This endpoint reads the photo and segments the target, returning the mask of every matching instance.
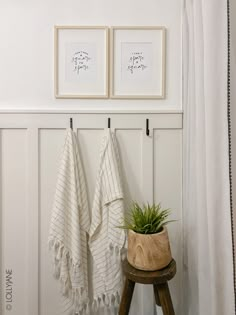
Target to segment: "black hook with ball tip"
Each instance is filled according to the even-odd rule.
[[[73,129],[73,120],[74,119],[70,118],[70,128]]]
[[[108,128],[110,128],[111,124],[111,118],[108,118]]]

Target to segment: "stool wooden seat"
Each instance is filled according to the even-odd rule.
[[[156,304],[162,307],[163,315],[175,315],[169,290],[168,285],[168,281],[174,277],[176,273],[176,263],[174,259],[173,259],[168,266],[161,270],[155,271],[145,271],[139,270],[133,267],[128,263],[126,258],[123,263],[123,271],[125,275],[126,279],[125,284],[122,295],[119,311],[119,315],[128,315],[135,285],[135,283],[148,284],[152,284],[153,286]]]

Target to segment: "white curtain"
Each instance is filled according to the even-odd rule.
[[[183,47],[183,72],[184,82],[183,87],[184,109],[184,240],[184,315],[234,315],[233,265],[231,229],[229,183],[228,138],[227,111],[227,0],[185,0],[184,8]]]

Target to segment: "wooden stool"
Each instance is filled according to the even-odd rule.
[[[161,270],[155,271],[142,271],[132,267],[128,262],[126,258],[123,263],[123,270],[126,277],[125,285],[123,291],[119,311],[119,315],[128,315],[134,289],[135,283],[148,284],[153,284],[155,298],[156,304],[162,307],[163,313],[165,315],[175,315],[169,290],[167,281],[171,280],[175,276],[176,272],[176,263],[174,259],[173,259],[168,266]]]

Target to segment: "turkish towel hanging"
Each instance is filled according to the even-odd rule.
[[[121,257],[122,249],[125,243],[125,234],[124,230],[116,227],[122,224],[124,215],[123,196],[121,181],[118,150],[114,133],[108,128],[103,136],[100,155],[100,163],[96,181],[95,192],[92,210],[91,224],[89,232],[89,245],[93,260],[93,274],[92,278],[93,284],[93,297],[92,310],[95,311],[102,307],[108,307],[118,305],[121,292],[123,278],[121,264]]]
[[[58,174],[50,227],[49,238],[49,248],[52,253],[54,266],[54,274],[56,278],[60,280],[61,287],[64,298],[64,312],[67,314],[84,313],[88,308],[88,288],[87,265],[87,234],[89,230],[90,222],[87,197],[84,175],[76,137],[74,133],[71,129],[67,129],[67,132]]]

